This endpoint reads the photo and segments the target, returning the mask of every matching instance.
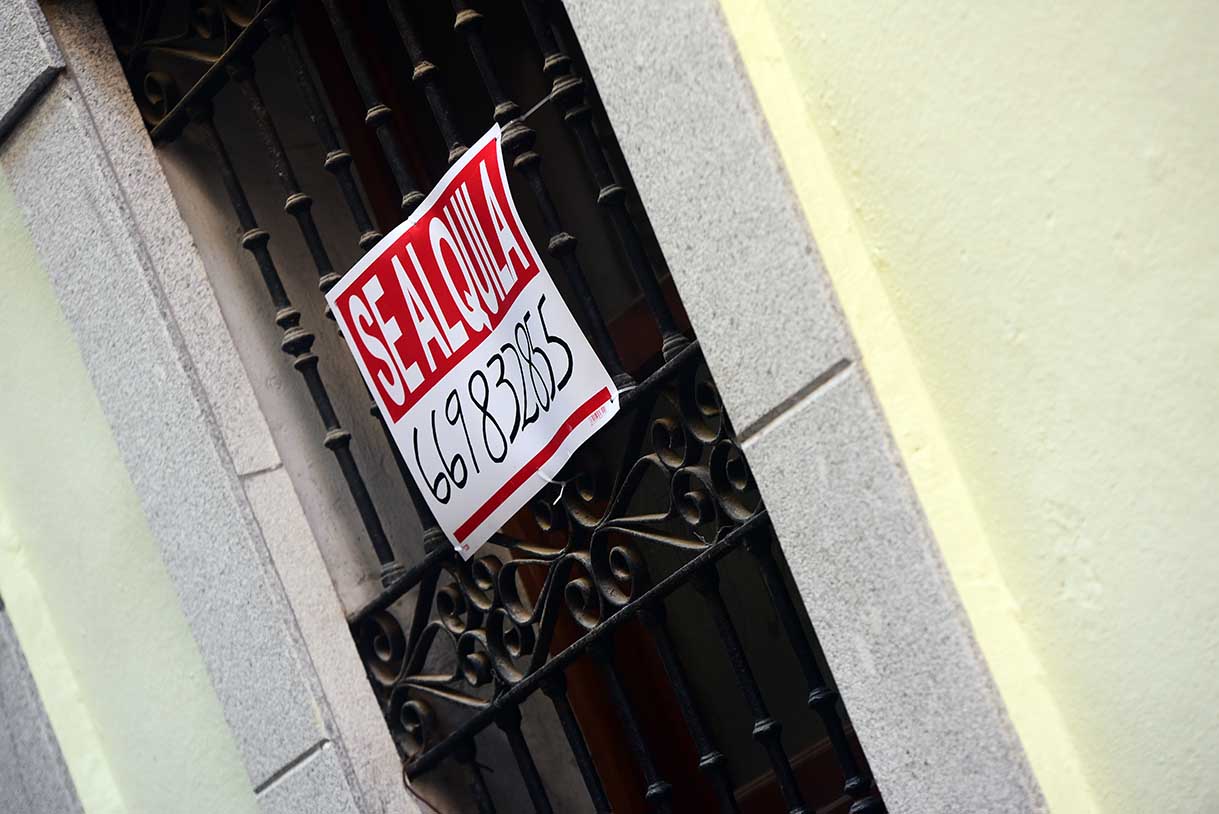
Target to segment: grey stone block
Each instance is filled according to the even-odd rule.
[[[347,785],[334,748],[328,741],[314,748],[302,760],[263,789],[259,795],[260,808],[264,814],[365,814],[355,802]]]
[[[813,624],[891,812],[1029,812],[1045,810],[1044,802],[982,659],[930,533],[861,371],[851,366],[754,437],[745,449]]]
[[[258,531],[218,433],[199,394],[203,391],[174,324],[165,318],[129,208],[124,205],[112,168],[74,85],[61,78],[30,111],[0,150],[0,162],[27,223],[38,255],[77,341],[101,405],[170,574],[253,783],[257,785],[326,736],[286,602],[268,567]]]
[[[0,0],[0,139],[4,138],[18,120],[64,65],[63,58],[47,27],[46,21],[35,0]]]
[[[148,256],[147,270],[155,276],[154,292],[163,297],[163,306],[179,327],[180,341],[197,368],[207,373],[198,380],[232,459],[234,468],[241,474],[277,466],[280,461],[247,376],[234,347],[201,260],[163,174],[106,31],[93,5],[69,0],[52,0],[44,4],[50,28],[62,47],[73,81],[90,113],[97,136],[113,168],[113,176],[141,240],[138,248]]]
[[[302,639],[318,677],[324,714],[333,733],[339,765],[348,775],[359,797],[364,814],[417,810],[404,786],[400,761],[364,671],[336,594],[286,470],[282,467],[245,478],[245,489],[298,624]]]
[[[0,601],[0,811],[15,814],[79,814],[81,807],[54,733],[50,726],[14,631]]]
[[[166,557],[184,565],[173,577],[255,787],[269,784],[309,746],[325,737],[340,773],[338,779],[363,813],[414,811],[403,787],[399,760],[364,675],[336,596],[260,408],[193,241],[183,221],[94,6],[70,0],[49,0],[45,5],[51,28],[67,56],[69,106],[81,114],[95,155],[103,158],[105,180],[84,191],[112,202],[113,228],[127,238],[115,263],[128,263],[126,286],[138,292],[138,306],[145,309],[140,327],[156,335],[155,311],[180,366],[192,396],[186,403],[189,426],[168,441],[212,443],[216,457],[196,449],[192,463],[201,466],[202,483],[178,486],[184,490],[203,488],[202,501],[216,500],[215,511],[227,513],[226,524],[196,513],[196,551],[169,550]],[[137,487],[144,502],[167,503],[172,486],[152,480]],[[122,311],[128,292],[120,284],[100,295],[99,307]],[[183,516],[169,528],[178,539],[162,540],[161,529],[154,529],[162,546],[180,546],[192,521]],[[230,614],[208,619],[206,609],[221,595]],[[122,378],[86,356],[91,375]],[[122,452],[141,457],[141,469],[157,466],[143,447]],[[162,391],[164,412],[180,391]],[[116,411],[129,412],[131,394],[123,394]],[[146,371],[135,363],[127,371],[128,378],[140,378]],[[190,558],[206,559],[207,568],[190,568]],[[210,493],[222,483],[229,492],[219,497]],[[120,354],[138,363],[138,350]],[[73,323],[80,314],[66,308]],[[146,495],[144,486],[162,494]],[[248,475],[242,484],[233,475]]]
[[[790,188],[774,144],[715,3],[710,0],[674,0],[662,4],[645,0],[568,0],[567,7],[611,121],[685,305],[738,431],[744,430],[840,360],[856,356],[807,227]]]

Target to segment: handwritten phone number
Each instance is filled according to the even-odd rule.
[[[512,444],[525,429],[547,413],[571,378],[573,367],[573,354],[568,343],[548,330],[543,309],[547,298],[543,294],[534,310],[527,311],[511,328],[512,341],[502,344],[482,368],[475,368],[463,386],[452,387],[444,401],[442,410],[432,409],[429,416],[431,446],[440,462],[440,470],[433,477],[427,474],[421,457],[420,426],[415,426],[412,432],[413,453],[417,469],[433,497],[442,505],[452,500],[454,488],[462,489],[468,481],[471,467],[478,474],[485,462],[501,463],[506,459]],[[452,429],[460,427],[464,446],[450,456],[442,448],[439,420]],[[506,403],[510,393],[513,410],[512,422],[498,420],[492,407]],[[530,323],[535,311],[542,342],[536,345]],[[558,374],[550,353],[555,353],[563,373]]]

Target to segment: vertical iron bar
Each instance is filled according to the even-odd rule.
[[[387,5],[406,48],[412,64],[412,80],[421,87],[439,129],[448,149],[448,161],[451,165],[466,152],[467,147],[462,141],[455,123],[453,113],[439,81],[439,69],[426,58],[419,36],[402,0],[389,0]]]
[[[641,608],[639,612],[640,620],[651,634],[667,677],[677,697],[679,707],[699,754],[699,768],[707,777],[714,789],[723,814],[738,814],[738,808],[726,764],[726,758],[716,747],[704,724],[693,697],[683,668],[674,649],[667,629],[665,608],[662,600],[655,604]]]
[[[593,127],[590,108],[586,100],[585,80],[572,71],[570,57],[560,49],[550,28],[546,3],[541,0],[523,0],[523,6],[543,57],[543,73],[552,80],[551,96],[563,115],[563,119],[575,136],[586,165],[598,190],[597,202],[610,221],[662,338],[662,351],[665,359],[671,358],[690,342],[677,328],[654,271],[648,260],[640,237],[626,210],[626,191],[616,181],[602,145]]]
[[[773,604],[803,673],[809,689],[808,706],[818,714],[824,725],[836,758],[845,775],[844,792],[855,801],[850,808],[852,814],[883,814],[885,807],[878,795],[873,794],[874,785],[870,774],[860,767],[851,748],[837,707],[839,695],[835,689],[829,687],[806,636],[774,555],[771,534],[750,535],[744,545],[756,561]]]
[[[231,160],[213,120],[211,103],[202,103],[190,108],[191,119],[200,124],[204,140],[216,157],[221,177],[243,231],[240,245],[254,256],[276,312],[275,322],[283,331],[280,348],[293,358],[293,365],[302,375],[326,431],[323,443],[336,457],[367,534],[383,570],[394,565],[394,557],[377,512],[350,448],[351,434],[341,427],[318,369],[318,358],[311,351],[315,336],[300,326],[301,312],[292,306],[267,247],[269,233],[259,227]]]
[[[539,814],[553,814],[553,809],[549,801],[543,782],[521,729],[521,713],[518,705],[510,705],[497,718],[497,724],[506,736],[535,810]]]
[[[479,765],[476,760],[476,749],[472,736],[462,743],[454,754],[455,760],[465,768],[469,779],[470,788],[475,800],[479,814],[495,814],[496,810],[488,787]]]
[[[290,16],[271,15],[266,20],[266,27],[280,42],[294,74],[309,116],[326,151],[323,167],[336,178],[359,234],[358,246],[366,252],[382,238],[381,233],[374,228],[352,171],[352,156],[341,144],[315,85],[304,56],[292,33]]]
[[[325,169],[333,174],[339,184],[354,222],[360,233],[357,245],[366,252],[382,238],[381,233],[374,229],[354,178],[350,153],[343,149],[314,84],[304,57],[291,32],[290,23],[284,17],[272,16],[267,19],[268,30],[277,35],[292,66],[309,116],[326,151]],[[370,412],[380,424],[396,466],[409,491],[413,505],[424,529],[425,548],[443,536],[431,511],[414,481],[388,426],[370,395]],[[333,280],[322,280],[322,292],[327,291],[340,277],[335,274]],[[392,581],[394,574],[382,572],[382,584]]]
[[[808,814],[808,810],[797,784],[793,769],[781,742],[781,724],[770,715],[745,653],[738,633],[719,590],[718,570],[714,563],[696,572],[692,579],[693,586],[703,598],[728,655],[737,681],[754,718],[753,736],[765,748],[790,814]]]
[[[595,301],[576,253],[576,238],[564,229],[556,207],[540,171],[541,156],[532,150],[537,134],[519,118],[519,108],[505,93],[498,79],[481,33],[482,15],[470,8],[466,0],[452,0],[456,14],[455,28],[463,35],[487,91],[495,105],[494,117],[503,127],[502,143],[512,161],[512,166],[524,175],[537,201],[549,235],[548,252],[560,262],[587,322],[594,346],[620,392],[632,389],[636,382],[624,369],[603,317]]]
[[[324,294],[341,278],[334,270],[311,212],[312,199],[302,191],[254,76],[252,65],[246,60],[232,62],[228,70],[247,102],[255,118],[257,130],[270,159],[273,170],[280,182],[285,194],[285,210],[295,218],[319,275],[319,286]],[[388,584],[404,567],[395,562],[382,564],[381,579],[383,584]],[[381,425],[397,461],[402,457],[382,420]],[[334,319],[327,305],[326,316]],[[405,461],[400,465],[405,469]]]
[[[400,209],[404,218],[426,197],[420,191],[404,160],[391,124],[392,114],[390,108],[381,102],[347,19],[336,0],[320,0],[328,16],[342,52],[366,108],[365,123],[374,130],[401,196]]]
[[[542,686],[542,690],[552,701],[579,770],[585,783],[596,814],[610,814],[611,808],[602,783],[591,754],[567,697],[565,673],[560,670],[548,677]]]
[[[411,616],[410,628],[407,637],[404,653],[404,661],[409,671],[422,669],[422,660],[426,658],[426,653],[416,656],[424,632],[430,620],[430,614],[433,607],[438,583],[444,570],[438,566],[425,573],[418,588]]]
[[[623,686],[617,669],[613,662],[613,644],[611,635],[600,639],[590,646],[590,655],[601,667],[609,692],[610,699],[620,719],[647,785],[645,796],[653,811],[670,814],[672,789],[671,784],[661,778],[641,730],[632,704]]]
[[[254,116],[257,132],[270,160],[272,169],[279,181],[285,195],[284,210],[295,219],[319,277],[319,287],[324,294],[340,279],[334,269],[311,212],[312,200],[301,188],[255,78],[252,64],[243,58],[229,64],[228,73],[241,92]]]

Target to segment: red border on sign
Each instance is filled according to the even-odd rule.
[[[602,406],[611,400],[609,388],[603,388],[575,410],[559,428],[547,444],[531,459],[498,489],[487,501],[470,515],[456,530],[456,536],[459,542],[464,540],[494,511],[548,460],[576,427]]]

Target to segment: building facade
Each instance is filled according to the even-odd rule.
[[[1047,804],[1024,752],[1048,754],[1010,721],[1024,710],[996,664],[976,585],[999,605],[1010,598],[994,564],[974,564],[974,588],[906,472],[919,464],[896,442],[873,388],[891,394],[856,292],[826,272],[843,250],[832,221],[817,221],[777,82],[743,3],[675,2],[467,4],[181,4],[154,21],[149,5],[11,0],[5,13],[0,159],[8,310],[3,445],[0,588],[13,629],[1,688],[12,731],[41,745],[13,747],[7,784],[31,810],[316,812],[672,810],[1041,811]],[[600,354],[633,380],[643,436],[620,442],[630,466],[657,467],[672,484],[623,497],[627,476],[609,469],[603,514],[584,523],[578,506],[506,526],[494,564],[462,566],[447,555],[400,473],[318,289],[404,215],[456,155],[495,121],[531,132],[513,158],[518,202],[544,190],[553,203],[522,204],[524,222]],[[509,587],[567,609],[576,623],[505,622],[512,641],[486,644],[510,609]],[[419,644],[425,628],[457,643],[447,662]],[[624,506],[660,494],[677,498],[662,511]],[[518,677],[502,655],[533,659]],[[581,623],[575,595],[599,609]],[[564,559],[587,554],[586,575]]]

